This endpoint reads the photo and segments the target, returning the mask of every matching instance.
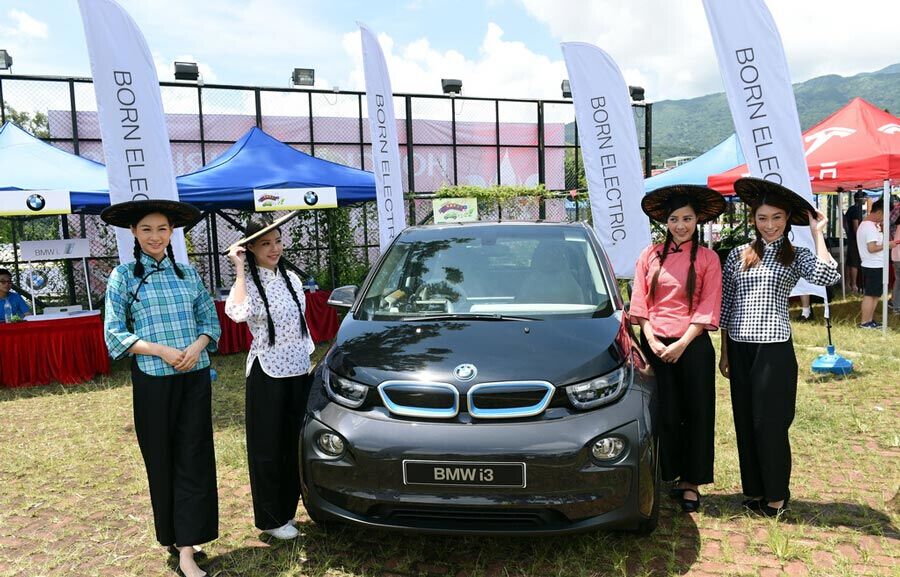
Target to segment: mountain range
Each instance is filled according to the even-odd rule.
[[[708,150],[732,134],[734,130],[731,115],[723,92],[690,99],[652,102],[652,159],[655,164],[661,164],[663,159],[683,155],[697,156]],[[862,73],[849,77],[834,75],[821,76],[793,85],[802,131],[810,128],[845,105],[854,97],[861,97],[882,109],[886,109],[896,115],[900,113],[900,62],[874,72]],[[570,123],[567,127],[567,141],[574,142],[574,127]]]

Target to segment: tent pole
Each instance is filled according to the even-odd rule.
[[[845,254],[844,235],[845,235],[843,219],[843,211],[842,192],[838,191],[837,196],[837,203],[838,213],[836,219],[838,222],[838,229],[839,251],[841,267],[841,277],[842,299],[846,301],[846,269]]]

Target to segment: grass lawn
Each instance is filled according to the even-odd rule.
[[[827,342],[823,325],[794,325],[794,336],[800,369],[797,414],[792,430],[794,460],[792,509],[781,522],[749,516],[740,510],[740,485],[727,381],[718,376],[716,483],[705,487],[702,512],[685,516],[666,498],[658,531],[648,537],[602,532],[555,538],[484,538],[430,537],[345,528],[322,532],[300,511],[302,538],[288,543],[266,541],[253,526],[243,422],[244,398],[243,355],[219,356],[212,361],[220,376],[214,384],[213,410],[220,502],[220,538],[207,546],[207,571],[213,576],[289,576],[312,575],[456,576],[745,575],[900,575],[900,421],[898,417],[900,374],[900,318],[893,316],[890,335],[855,328],[858,299],[833,306],[836,325],[832,333],[839,352],[852,359],[857,370],[848,378],[814,375],[808,367]],[[110,375],[80,386],[50,386],[0,391],[0,576],[172,576],[174,564],[155,542],[145,474],[132,426],[130,382],[126,364],[118,363]]]

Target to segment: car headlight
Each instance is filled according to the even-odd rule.
[[[576,409],[589,409],[613,402],[619,398],[627,387],[631,380],[631,364],[626,362],[623,366],[607,374],[597,378],[565,387],[566,392],[570,402]]]
[[[329,397],[340,404],[350,408],[359,408],[364,402],[368,394],[369,387],[334,374],[331,370],[325,367],[323,371],[323,381]]]

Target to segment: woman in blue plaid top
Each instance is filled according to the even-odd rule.
[[[206,575],[195,562],[194,555],[198,545],[215,539],[218,534],[218,508],[211,410],[211,385],[208,352],[214,351],[221,331],[213,302],[197,273],[190,265],[175,262],[170,239],[175,228],[194,225],[202,216],[196,208],[180,202],[160,200],[147,200],[115,204],[102,212],[101,218],[110,225],[130,229],[135,238],[134,262],[118,265],[109,276],[105,305],[105,339],[112,358],[132,357],[133,406],[135,431],[147,471],[157,539],[173,555],[178,556],[180,570],[186,577],[201,577]]]
[[[827,219],[803,198],[783,186],[763,179],[743,178],[735,182],[735,193],[750,207],[756,236],[754,242],[732,249],[723,268],[723,298],[720,322],[722,337],[720,371],[729,378],[743,492],[748,498],[742,503],[748,510],[775,517],[787,508],[790,493],[791,456],[788,430],[794,418],[798,367],[792,343],[788,311],[788,296],[801,277],[814,285],[832,285],[840,279],[837,264],[828,252],[823,235]],[[793,246],[789,239],[791,225],[809,225],[815,245],[815,255],[807,248]]]

